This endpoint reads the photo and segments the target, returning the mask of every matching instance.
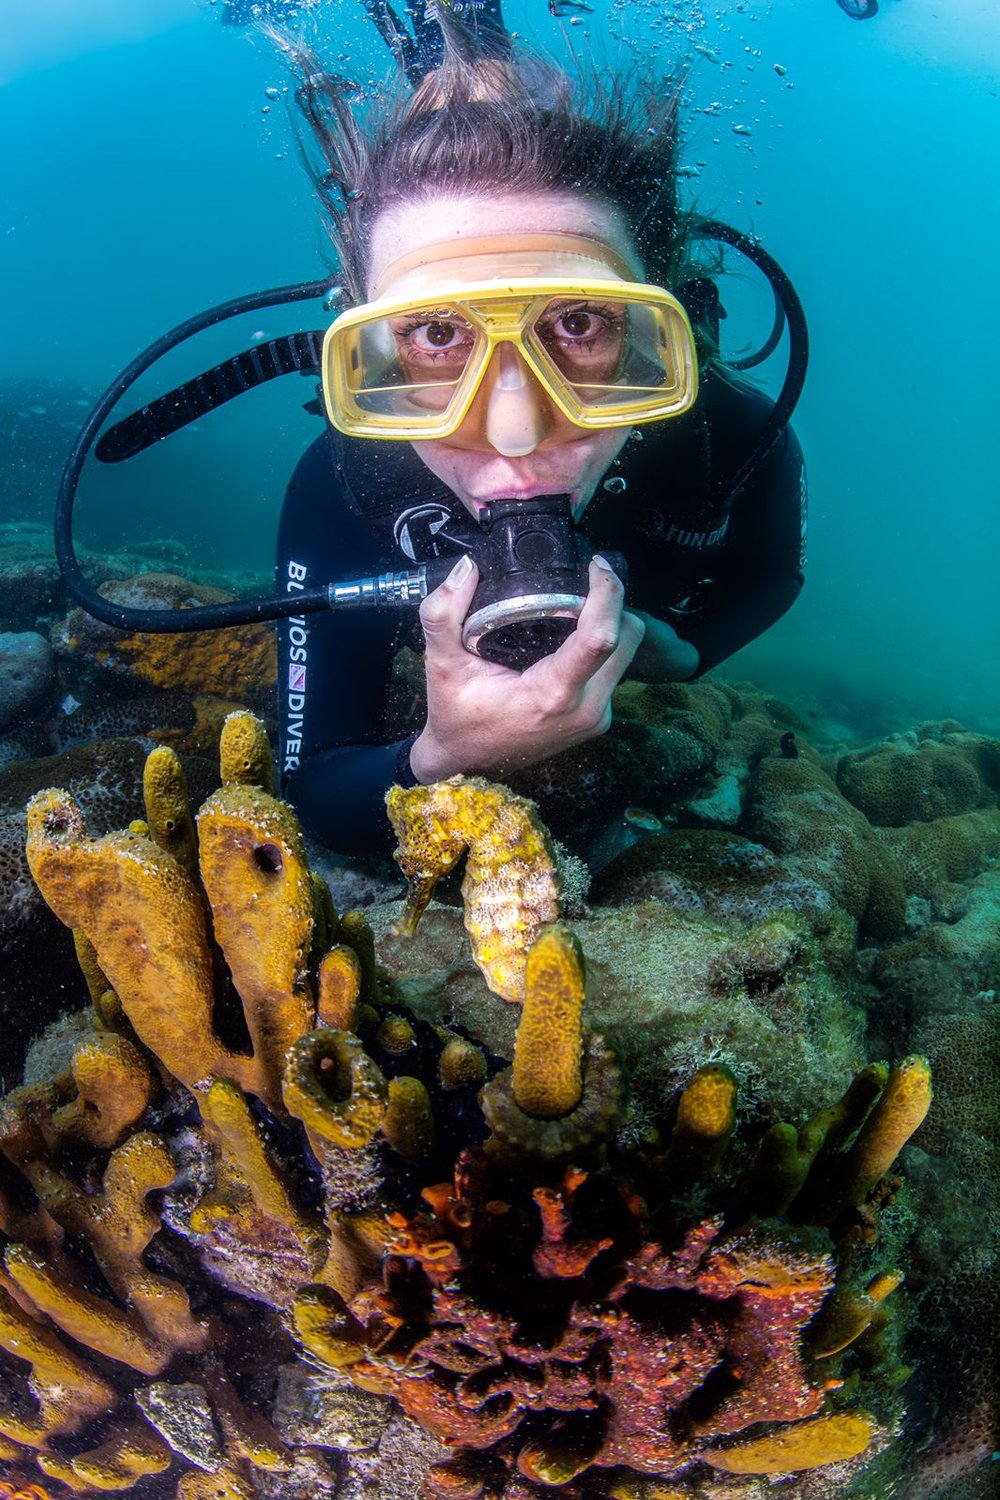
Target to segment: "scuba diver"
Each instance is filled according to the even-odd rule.
[[[346,856],[388,850],[385,790],[463,774],[561,779],[560,756],[605,734],[612,722],[612,692],[627,673],[649,684],[693,681],[769,628],[795,601],[803,582],[807,492],[801,450],[788,421],[804,382],[808,340],[803,310],[785,273],[752,236],[679,209],[677,98],[582,86],[512,46],[495,0],[410,9],[411,33],[385,0],[365,1],[410,90],[375,119],[358,117],[355,86],[323,69],[313,55],[275,31],[301,80],[296,96],[320,155],[316,184],[338,255],[339,287],[318,280],[242,296],[189,319],[141,353],[97,401],[66,461],[55,517],[55,551],[69,591],[95,617],[119,629],[176,632],[279,619],[279,758],[284,790],[312,835]],[[82,467],[93,442],[98,460],[119,463],[266,380],[320,370],[327,426],[296,465],[281,511],[275,596],[181,609],[140,609],[104,598],[87,580],[73,551],[72,512]],[[320,297],[342,307],[330,326],[259,343],[101,430],[126,391],[167,351],[227,317]],[[721,303],[714,280],[696,269],[699,239],[730,245],[764,272],[775,298],[775,324],[762,347],[738,360],[720,356]],[[423,651],[422,683],[408,687],[419,708],[409,733],[389,719],[395,666],[402,645]],[[773,403],[737,378],[777,348],[788,326],[787,375]],[[579,799],[581,833],[601,799]]]
[[[325,336],[324,383],[330,428],[305,454],[288,487],[280,528],[278,586],[294,592],[341,573],[363,573],[442,556],[455,565],[420,607],[427,713],[419,731],[389,742],[383,725],[400,623],[380,613],[292,619],[279,625],[280,756],[286,792],[315,836],[344,853],[371,851],[385,822],[382,802],[388,785],[428,783],[462,772],[503,779],[603,733],[612,722],[611,693],[627,672],[648,683],[696,679],[768,628],[795,601],[802,584],[806,492],[802,451],[786,423],[762,458],[738,474],[772,405],[731,378],[716,357],[719,308],[713,282],[685,276],[688,246],[677,200],[676,101],[663,105],[655,127],[633,119],[617,91],[588,112],[575,103],[567,82],[519,60],[491,18],[484,36],[440,10],[434,57],[407,102],[375,128],[362,129],[337,86],[301,53],[299,99],[323,156],[322,191],[351,304]],[[527,669],[469,650],[467,619],[482,576],[474,558],[476,533],[498,510],[524,514],[550,496],[566,497],[574,523],[583,517],[593,550],[576,629]],[[629,599],[614,565],[613,553],[627,558]],[[509,544],[523,551],[541,545],[530,531]],[[414,78],[419,58],[394,42]]]

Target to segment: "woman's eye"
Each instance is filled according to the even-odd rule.
[[[462,321],[445,317],[425,317],[394,326],[393,330],[400,353],[403,359],[432,361],[467,357],[474,341],[474,331]]]
[[[546,316],[538,323],[538,334],[544,343],[563,346],[584,345],[589,348],[610,339],[620,340],[623,324],[623,314],[618,308],[579,304],[561,308],[550,308]]]
[[[597,331],[595,320],[591,314],[584,310],[576,310],[565,314],[557,320],[556,327],[558,331],[571,338],[583,338],[589,335],[593,336]]]
[[[438,350],[454,347],[461,341],[461,332],[455,325],[437,321],[425,324],[413,331],[414,340],[420,346]]]

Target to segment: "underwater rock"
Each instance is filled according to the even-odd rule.
[[[785,866],[828,890],[835,901],[855,919],[863,936],[882,941],[902,933],[905,920],[905,895],[900,871],[890,850],[881,843],[865,816],[848,802],[831,779],[807,758],[772,757],[762,758],[753,775],[746,824],[747,832],[785,859]]]
[[[47,639],[35,632],[0,633],[0,729],[11,728],[49,690],[54,678],[54,659]]]
[[[687,821],[734,829],[742,826],[754,770],[763,757],[774,756],[794,758],[801,754],[817,765],[820,757],[801,733],[802,722],[790,707],[744,683],[722,684],[730,698],[731,719],[714,764],[696,792],[676,803],[676,815]],[[797,756],[786,756],[790,736]]]
[[[196,694],[205,693],[231,700],[258,701],[272,691],[277,674],[273,627],[266,625],[248,625],[223,630],[177,634],[128,633],[100,623],[81,609],[73,609],[51,636],[56,653],[71,660],[83,660],[139,683]],[[146,573],[123,580],[101,584],[99,592],[116,603],[127,607],[180,609],[231,601],[231,593],[191,582],[170,573]]]
[[[935,919],[918,925],[913,934],[875,954],[871,973],[892,1016],[913,1026],[923,1016],[962,1008],[970,995],[1000,988],[1000,870],[992,868],[956,889],[955,897],[935,914]]]
[[[987,809],[914,822],[902,827],[880,827],[875,831],[897,860],[907,895],[928,898],[937,909],[948,900],[954,886],[964,884],[994,864],[1000,852],[1000,809]]]
[[[887,1274],[877,1238],[887,1170],[918,1112],[897,1110],[894,1089],[927,1071],[913,1059],[830,1108],[841,1130],[809,1124],[826,1151],[803,1161],[797,1217],[756,1222],[747,1183],[769,1184],[753,1105],[745,1119],[735,1072],[713,1064],[671,1090],[671,1057],[655,1056],[646,1021],[672,1004],[692,960],[706,972],[735,933],[668,921],[657,902],[612,913],[591,965],[606,1016],[618,1015],[617,989],[632,985],[639,1024],[630,1041],[658,1071],[642,1121],[603,1144],[619,1106],[592,1137],[571,1135],[598,1060],[600,1010],[582,997],[583,972],[567,934],[550,928],[526,957],[524,1011],[483,994],[527,1029],[512,1088],[525,1115],[569,1132],[571,1163],[509,1136],[495,1149],[475,1095],[484,1069],[442,1067],[447,1046],[469,1038],[407,1011],[401,989],[376,969],[369,931],[351,914],[337,920],[307,878],[290,812],[261,790],[230,782],[197,816],[205,896],[234,984],[205,960],[202,893],[182,864],[138,828],[94,841],[63,790],[40,792],[30,812],[32,862],[49,900],[93,942],[94,1031],[107,1056],[92,1082],[75,1053],[71,1072],[13,1092],[0,1105],[0,1223],[7,1247],[0,1296],[0,1475],[62,1481],[78,1494],[135,1490],[148,1500],[361,1495],[491,1496],[525,1500],[554,1485],[581,1500],[654,1476],[699,1494],[714,1472],[784,1473],[857,1463],[886,1444],[901,1417],[891,1316],[876,1350],[860,1340],[820,1359],[809,1349],[806,1328],[835,1284]],[[808,982],[809,934],[783,929],[760,939],[759,973]],[[347,1438],[326,1458],[321,1424],[295,1425],[304,1394],[351,1383],[357,1402],[330,1406],[327,1439]],[[152,1099],[143,1114],[111,1115],[139,1056]],[[148,775],[145,827],[168,842],[172,831],[157,817],[162,778]],[[315,965],[330,944],[354,952],[325,990]],[[759,1432],[815,1420],[807,1438],[761,1448]],[[433,1133],[393,1119],[394,1095],[432,1117]],[[786,1119],[787,1076],[768,1080],[768,1119]],[[565,1064],[555,1093],[543,1088],[546,1037]],[[318,1024],[302,1008],[316,997],[357,1031]],[[79,1136],[90,1102],[111,1137]],[[407,1413],[383,1426],[388,1396]],[[301,901],[312,892],[312,942]],[[645,950],[661,943],[660,975]],[[287,1052],[280,1100],[273,1078]],[[102,973],[120,993],[98,993]]]
[[[0,628],[14,632],[35,629],[41,617],[55,613],[63,606],[65,591],[53,551],[51,527],[21,522],[0,525],[0,569],[4,582],[0,607]]]
[[[1000,1007],[995,993],[963,996],[955,1012],[925,1017],[914,1034],[927,1049],[935,1072],[935,1097],[922,1134],[925,1153],[915,1164],[926,1210],[913,1245],[914,1271],[928,1281],[914,1350],[927,1372],[927,1434],[921,1449],[912,1493],[920,1498],[989,1493],[990,1469],[985,1472],[987,1488],[976,1488],[975,1479],[994,1456],[1000,1420],[1000,1373],[996,1358],[996,1332],[1000,1318],[1000,1095],[994,1083],[1000,1071]]]
[[[835,778],[842,793],[877,826],[899,827],[912,822],[928,822],[985,807],[996,807],[1000,790],[1000,740],[966,730],[951,720],[921,725],[917,730],[839,757],[835,766]]]
[[[234,706],[227,701],[175,691],[147,690],[139,693],[110,690],[105,680],[97,690],[90,685],[76,684],[86,701],[78,703],[72,696],[53,722],[50,732],[51,745],[56,752],[102,740],[120,738],[136,738],[151,747],[151,743],[168,742],[185,749],[215,751],[224,715]]]
[[[694,914],[703,912],[714,920],[752,923],[783,909],[802,912],[809,921],[826,923],[834,905],[827,889],[787,868],[781,859],[762,846],[736,834],[714,829],[674,829],[647,838],[606,867],[595,880],[590,894],[595,904],[617,906],[653,899],[667,903],[673,911]]]
[[[699,778],[711,766],[730,723],[732,707],[729,695],[713,683],[655,685],[627,682],[618,686],[613,697],[614,720],[607,734],[564,752],[554,759],[508,776],[511,789],[537,802],[548,827],[556,837],[578,842],[582,834],[595,834],[611,816],[634,804],[662,814],[682,787]]]
[[[593,909],[583,929],[587,962],[587,1012],[589,1023],[612,1044],[629,1071],[631,1089],[644,1106],[678,1086],[702,1063],[719,1057],[739,1076],[744,1099],[766,1110],[768,1101],[779,1098],[795,1114],[810,1113],[847,1073],[857,1071],[864,1059],[865,1016],[861,994],[832,970],[806,922],[792,915],[781,924],[781,938],[774,933],[774,919],[745,926],[732,921],[722,925],[704,916],[675,913],[659,901],[649,900],[621,909]],[[468,956],[460,911],[432,906],[412,940],[395,934],[399,905],[368,909],[380,956],[408,1004],[421,1015],[468,1027],[494,1055],[512,1058],[518,1014],[489,995]]]

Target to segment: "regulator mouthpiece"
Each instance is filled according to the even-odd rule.
[[[521,671],[557,650],[575,628],[587,594],[589,563],[595,551],[585,535],[574,525],[569,495],[554,495],[525,500],[500,500],[486,507],[480,515],[481,535],[469,549],[479,568],[480,580],[463,627],[463,643],[471,653]],[[626,576],[624,559],[617,553],[604,554],[623,582]]]

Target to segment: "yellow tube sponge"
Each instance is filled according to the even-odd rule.
[[[215,935],[228,964],[243,1006],[254,1049],[253,1081],[243,1084],[273,1108],[280,1108],[282,1071],[289,1047],[313,1025],[314,1007],[305,976],[313,926],[312,885],[299,826],[290,808],[253,786],[229,785],[210,796],[197,815],[202,880],[212,911]]]
[[[361,1004],[374,1005],[380,998],[379,970],[376,957],[374,934],[362,911],[354,910],[344,913],[339,922],[339,941],[355,951],[360,967],[360,985],[359,1000]]]
[[[487,1067],[485,1056],[481,1048],[465,1038],[454,1036],[446,1042],[438,1061],[438,1076],[442,1087],[449,1091],[464,1087],[478,1087],[486,1081]]]
[[[365,1327],[349,1310],[343,1298],[331,1287],[317,1284],[304,1286],[297,1296],[291,1313],[296,1333],[302,1344],[324,1365],[342,1369],[365,1358],[368,1352]]]
[[[149,1271],[142,1261],[143,1252],[160,1227],[161,1218],[146,1202],[150,1193],[169,1187],[177,1173],[166,1145],[151,1132],[141,1132],[131,1137],[113,1152],[104,1173],[101,1193],[90,1195],[42,1164],[33,1164],[25,1170],[43,1206],[68,1232],[87,1240],[113,1293],[138,1316],[153,1339],[172,1351],[197,1352],[207,1344],[208,1328],[192,1316],[186,1291],[178,1282]]]
[[[143,794],[149,837],[174,857],[189,876],[197,877],[197,845],[183,770],[175,751],[167,745],[155,747],[146,760],[143,773]]]
[[[175,860],[151,841],[126,832],[98,839],[86,838],[80,810],[70,796],[55,789],[39,792],[28,805],[27,858],[33,877],[51,909],[63,923],[84,932],[138,1036],[171,1073],[189,1087],[225,1069],[227,1054],[213,1033],[213,982],[202,900]]]
[[[525,969],[525,1002],[517,1030],[512,1073],[512,1096],[520,1109],[537,1119],[558,1119],[572,1112],[579,1104],[583,1091],[582,1062],[582,1017],[585,986],[583,956],[575,936],[560,923],[541,930],[530,948]]]
[[[99,1010],[101,999],[110,987],[107,979],[100,967],[95,948],[86,936],[78,929],[74,929],[72,934],[76,956],[95,1010]]]
[[[139,1050],[125,1038],[110,1032],[94,1034],[75,1048],[70,1066],[77,1093],[74,1100],[54,1112],[52,1124],[60,1139],[109,1150],[117,1145],[127,1131],[138,1123],[152,1098],[154,1081],[151,1068]]]
[[[326,953],[320,964],[318,978],[317,1019],[322,1024],[336,1029],[352,1032],[356,1030],[357,1011],[361,992],[361,963],[354,949],[344,944],[337,944]]]
[[[736,1082],[731,1071],[721,1063],[710,1063],[699,1069],[681,1095],[676,1122],[662,1164],[664,1178],[672,1188],[706,1177],[716,1169],[735,1127]]]
[[[39,1310],[44,1313],[64,1332],[93,1351],[145,1375],[160,1374],[171,1358],[171,1352],[148,1335],[139,1318],[121,1310],[109,1301],[70,1283],[62,1271],[58,1271],[24,1245],[13,1244],[6,1249],[5,1263],[11,1277]]]
[[[116,1391],[85,1361],[70,1351],[53,1331],[30,1316],[0,1288],[0,1348],[31,1366],[30,1384],[22,1389],[20,1380],[7,1378],[0,1388],[0,1435],[31,1448],[43,1447],[51,1437],[74,1433],[91,1421],[114,1411],[119,1401]]]
[[[260,1223],[261,1216],[279,1226],[297,1247],[307,1269],[316,1270],[323,1262],[327,1249],[321,1225],[301,1212],[290,1192],[284,1176],[271,1159],[244,1093],[230,1080],[216,1080],[200,1105],[217,1153],[215,1189],[203,1197],[191,1214],[191,1229],[198,1234],[210,1233],[217,1221],[224,1220],[230,1237],[251,1246],[265,1242],[276,1246],[275,1232]]]
[[[268,793],[274,792],[273,758],[266,729],[262,721],[247,710],[239,710],[227,715],[223,723],[220,739],[220,778],[223,785],[255,786]]]
[[[399,842],[395,857],[408,881],[408,894],[398,931],[412,935],[440,877],[454,868],[466,847],[468,854],[462,892],[473,957],[493,992],[511,1001],[523,1000],[526,956],[540,928],[559,917],[559,890],[552,844],[533,803],[483,779],[457,776],[428,786],[391,787],[386,798],[387,811]]]
[[[434,1142],[434,1117],[429,1093],[424,1084],[416,1077],[396,1076],[388,1082],[388,1103],[381,1125],[382,1134],[392,1147],[406,1160],[416,1162],[430,1154]]]
[[[892,1271],[875,1276],[862,1291],[846,1285],[838,1285],[831,1291],[809,1329],[809,1343],[814,1358],[827,1358],[841,1351],[856,1341],[873,1325],[878,1326],[884,1321],[885,1314],[882,1303],[903,1281],[902,1271]]]
[[[337,942],[338,919],[329,887],[321,875],[316,872],[310,872],[313,900],[313,923],[311,964],[317,968],[322,958]]]
[[[925,1118],[932,1100],[931,1074],[928,1061],[924,1057],[910,1056],[891,1069],[883,1092],[867,1119],[855,1143],[845,1157],[830,1207],[830,1216],[835,1217],[844,1210],[861,1206],[877,1183],[890,1169],[900,1151]]]
[[[699,1453],[699,1457],[716,1468],[733,1474],[786,1474],[846,1461],[862,1454],[869,1445],[876,1429],[873,1420],[864,1413],[845,1413],[819,1417],[787,1426],[766,1436],[749,1440],[730,1448],[722,1449],[708,1448]]]
[[[837,1149],[862,1123],[885,1086],[889,1071],[884,1064],[871,1064],[858,1073],[838,1103],[821,1110],[800,1129],[786,1123],[780,1123],[770,1128],[763,1138],[749,1179],[748,1192],[757,1213],[763,1216],[785,1212],[801,1191],[820,1152]]]
[[[48,1476],[59,1480],[72,1489],[88,1493],[94,1490],[105,1492],[120,1492],[131,1489],[145,1476],[164,1472],[173,1460],[170,1449],[142,1421],[135,1421],[124,1431],[117,1431],[98,1447],[71,1457],[43,1454],[38,1457],[39,1468]]]
[[[379,1068],[365,1052],[358,1038],[349,1033],[322,1026],[299,1039],[289,1052],[282,1095],[287,1110],[303,1121],[317,1157],[322,1160],[324,1143],[342,1147],[363,1147],[373,1138],[385,1115],[388,1099],[387,1084]]]
[[[479,1095],[480,1107],[492,1133],[486,1144],[487,1152],[502,1160],[534,1156],[546,1161],[572,1160],[593,1150],[609,1138],[622,1118],[624,1094],[620,1065],[600,1034],[585,1034],[582,1064],[583,1090],[578,1105],[566,1115],[550,1119],[536,1118],[520,1108],[513,1096],[511,1068],[505,1069],[482,1088]]]

